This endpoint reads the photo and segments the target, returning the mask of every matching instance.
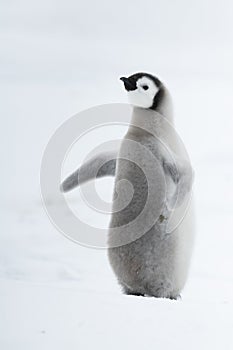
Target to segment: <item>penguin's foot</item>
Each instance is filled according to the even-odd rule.
[[[182,298],[180,294],[176,296],[169,296],[169,299],[174,300],[181,300]]]
[[[140,296],[144,296],[146,295],[139,292],[133,291],[128,288],[124,286],[123,289],[123,293],[126,295]]]
[[[163,292],[160,291],[162,290],[158,290],[157,293],[152,293],[154,292],[148,293],[143,293],[132,289],[127,286],[123,285],[122,288],[123,293],[126,295],[141,296],[146,297],[163,298],[173,300],[179,300],[181,299],[181,295],[179,294],[170,294],[170,295]]]

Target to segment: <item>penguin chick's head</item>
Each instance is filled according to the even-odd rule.
[[[119,78],[124,82],[125,89],[128,93],[129,102],[134,106],[140,107],[148,109],[156,109],[161,99],[163,91],[163,86],[160,80],[152,75],[147,73],[139,73],[131,75],[128,78],[124,77]]]

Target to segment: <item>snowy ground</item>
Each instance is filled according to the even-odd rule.
[[[1,93],[1,149],[2,169],[1,194],[2,200],[0,241],[0,348],[4,350],[13,349],[120,349],[225,349],[233,349],[233,274],[232,233],[233,215],[233,160],[232,115],[233,51],[231,47],[232,29],[228,14],[231,9],[226,6],[220,11],[214,1],[212,16],[208,17],[208,1],[198,3],[201,7],[201,20],[197,4],[190,10],[179,5],[187,15],[184,25],[188,36],[176,39],[184,31],[169,14],[166,18],[164,4],[161,8],[161,17],[175,32],[169,42],[169,30],[163,32],[167,45],[158,37],[152,35],[147,24],[145,29],[141,16],[138,23],[143,27],[136,40],[131,30],[124,35],[125,22],[119,36],[107,37],[103,28],[96,23],[96,36],[94,41],[80,13],[88,13],[88,4],[81,8],[74,1],[62,2],[56,7],[54,1],[35,3],[24,0],[21,4],[1,1],[1,46],[2,52],[0,89]],[[158,300],[149,298],[122,296],[108,263],[105,250],[89,249],[76,244],[63,237],[50,222],[41,203],[39,178],[41,159],[47,142],[58,126],[68,118],[79,111],[97,104],[127,101],[118,79],[120,75],[138,71],[145,70],[159,74],[169,86],[174,99],[177,129],[189,152],[195,171],[195,192],[197,225],[197,236],[190,276],[180,301]],[[116,18],[120,10],[114,14],[104,1],[97,14],[103,16],[112,30],[117,26]],[[112,188],[112,181],[103,179],[97,184],[102,197],[108,196]],[[73,195],[77,205],[86,210],[78,191]],[[71,167],[77,165],[78,160],[72,159]],[[93,15],[87,19],[92,23],[96,19]],[[157,38],[156,45],[152,47],[151,42]],[[121,3],[121,11],[128,10]],[[90,221],[95,225],[94,217],[90,216]],[[195,19],[200,20],[199,25],[195,26]],[[106,217],[101,224],[107,225]]]

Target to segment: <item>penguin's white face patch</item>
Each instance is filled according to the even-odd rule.
[[[144,108],[148,108],[152,107],[154,99],[159,90],[159,89],[154,82],[150,79],[146,77],[141,77],[143,78],[138,79],[136,85],[137,86],[136,90],[130,91],[128,91],[128,96],[130,104],[134,106],[136,106]]]

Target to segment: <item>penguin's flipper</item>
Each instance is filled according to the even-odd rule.
[[[179,207],[184,201],[186,197],[187,194],[191,192],[194,176],[194,172],[190,164],[187,160],[181,159],[175,156],[173,156],[174,162],[169,161],[165,160],[163,161],[163,165],[164,171],[166,175],[170,176],[176,187],[175,193],[174,195],[175,203],[176,201],[175,207]]]
[[[118,151],[114,151],[112,152],[107,152],[96,155],[82,165],[73,173],[62,182],[60,189],[63,192],[67,192],[84,183],[91,180],[96,178],[100,178],[106,176],[115,176],[116,162]]]
[[[166,175],[170,176],[174,183],[177,184],[179,181],[180,174],[179,173],[178,168],[175,162],[174,163],[166,160],[163,160],[163,168]]]

